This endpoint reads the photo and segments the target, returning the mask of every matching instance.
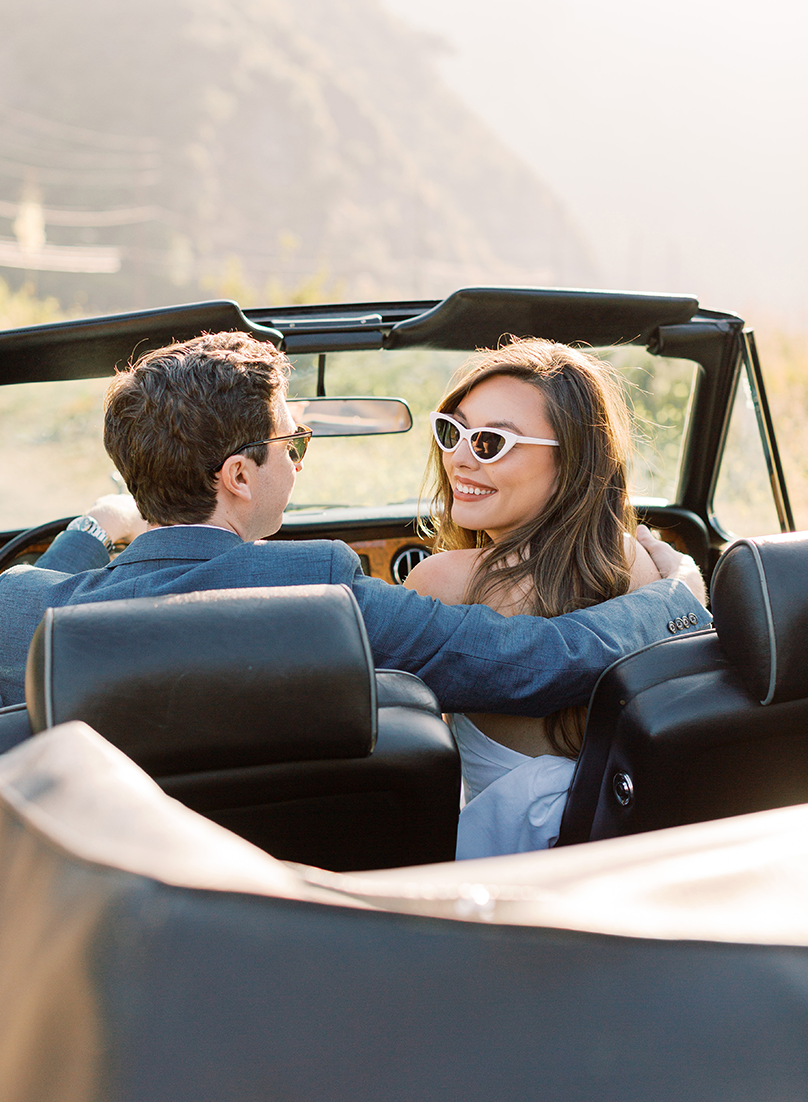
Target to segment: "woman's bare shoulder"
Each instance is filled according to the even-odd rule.
[[[479,551],[472,549],[438,552],[418,563],[409,573],[404,583],[405,587],[412,589],[422,595],[434,597],[448,604],[458,604],[462,602],[470,580],[479,560]]]
[[[634,590],[646,584],[660,580],[661,575],[649,554],[636,538],[626,533],[624,537],[625,541],[625,547],[631,573],[631,579],[630,590]]]

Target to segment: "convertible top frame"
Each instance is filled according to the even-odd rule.
[[[221,300],[39,325],[0,332],[0,385],[51,380],[103,377],[134,356],[175,341],[184,341],[203,332],[240,329],[291,352],[314,352],[344,349],[425,347],[462,350],[494,345],[506,334],[541,335],[560,342],[599,345],[619,343],[654,345],[660,327],[683,326],[695,333],[711,329],[714,319],[741,326],[741,320],[732,315],[702,313],[694,297],[594,291],[494,287],[460,289],[441,301],[414,301],[242,309],[234,302]]]

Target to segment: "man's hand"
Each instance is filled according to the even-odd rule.
[[[649,553],[662,577],[682,581],[705,607],[707,603],[706,587],[700,572],[693,559],[676,551],[668,544],[654,537],[645,525],[640,524],[637,528],[636,535],[637,540]]]
[[[114,544],[128,544],[138,535],[146,531],[148,527],[147,522],[142,518],[132,497],[127,494],[111,494],[100,497],[87,511],[87,515],[91,517],[106,531]]]

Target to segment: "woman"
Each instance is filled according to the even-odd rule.
[[[405,585],[447,603],[484,603],[506,615],[524,613],[551,617],[612,598],[661,577],[649,556],[635,539],[636,519],[626,491],[626,471],[630,440],[628,411],[613,369],[589,354],[549,341],[527,338],[486,352],[454,382],[432,418],[434,439],[429,469],[435,478],[431,532],[436,553],[413,569]],[[555,842],[582,737],[585,709],[571,708],[542,719],[485,714],[449,717],[461,752],[466,804],[459,819],[457,857],[466,858],[544,848]]]

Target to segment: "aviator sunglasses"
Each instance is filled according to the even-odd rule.
[[[480,463],[492,463],[502,458],[518,443],[539,444],[549,446],[558,446],[558,440],[526,437],[504,430],[490,427],[466,428],[449,415],[438,412],[431,412],[430,419],[433,433],[438,446],[445,452],[454,452],[462,440],[467,441],[472,452]]]
[[[223,459],[216,471],[220,470],[226,460],[232,456],[240,453],[249,448],[281,441],[287,441],[287,449],[294,464],[302,462],[312,436],[313,430],[305,425],[300,425],[294,434],[273,437],[268,439],[249,442],[240,446]]]

